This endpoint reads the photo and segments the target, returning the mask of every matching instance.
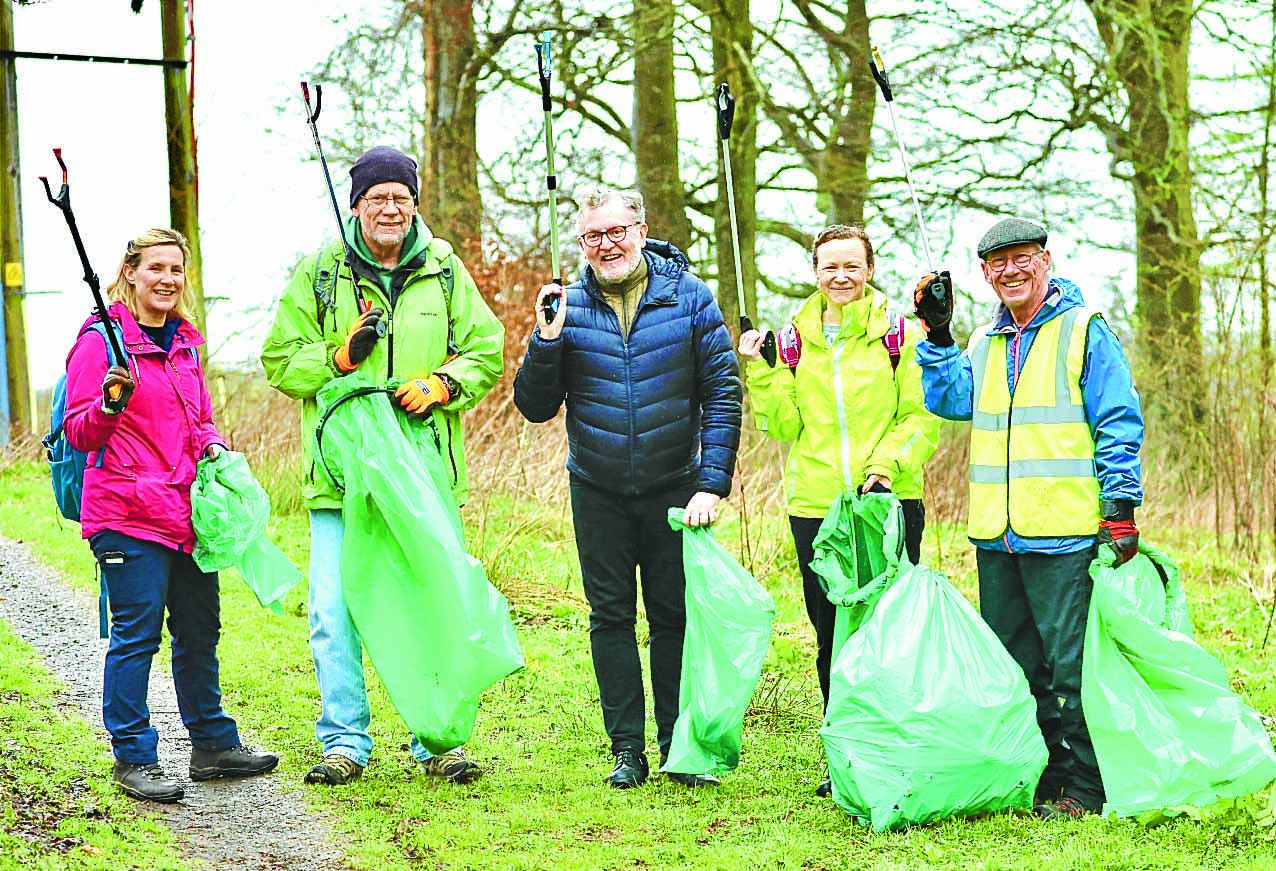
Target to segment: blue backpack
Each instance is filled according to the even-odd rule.
[[[49,461],[54,497],[60,512],[64,518],[75,521],[80,519],[84,474],[88,454],[72,447],[66,438],[63,428],[66,406],[66,377],[64,373],[55,386],[51,402],[50,431],[42,440]],[[108,361],[112,359],[114,354],[103,323],[99,320],[88,328],[100,334],[106,344]],[[119,325],[111,320],[111,325],[120,341],[120,347],[124,347],[123,333]],[[105,454],[105,445],[99,453],[94,467],[101,467]],[[110,364],[128,367],[127,351],[124,360]]]

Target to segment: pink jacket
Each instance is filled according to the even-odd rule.
[[[109,307],[110,316],[122,326],[131,377],[137,387],[125,411],[115,416],[102,411],[102,383],[110,355],[103,337],[89,328],[96,318],[86,321],[67,359],[67,404],[64,427],[71,446],[88,452],[81,513],[82,536],[86,539],[107,529],[190,553],[194,546],[190,494],[198,460],[211,443],[225,444],[212,422],[211,401],[195,349],[205,340],[190,323],[180,323],[167,355],[142,331],[125,305],[115,302]],[[97,467],[99,451],[105,454],[101,467]]]

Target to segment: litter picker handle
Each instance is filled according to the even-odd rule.
[[[884,63],[876,46],[872,46],[869,64],[872,75],[879,87],[886,102],[893,102],[893,93]]]
[[[550,255],[552,276],[551,282],[562,288],[564,284],[560,265],[557,208],[557,179],[555,169],[552,126],[552,105],[550,92],[552,69],[552,47],[550,38],[547,34],[545,39],[535,43],[539,85],[541,90],[547,160],[546,183],[548,198],[551,245]],[[563,299],[563,292],[559,292],[546,295],[543,310],[546,321],[551,322],[556,318]]]
[[[724,82],[718,86],[715,101],[717,113],[717,123],[719,139],[725,142],[729,139],[733,124],[735,101],[730,92],[728,84]]]
[[[58,164],[62,171],[62,182],[58,195],[54,196],[46,176],[39,176],[49,201],[63,213],[84,271],[83,279],[91,290],[98,315],[106,327],[106,336],[114,356],[114,361],[126,361],[126,357],[118,336],[110,325],[107,307],[101,294],[99,278],[92,268],[79,232],[71,205],[68,175],[68,169],[62,157],[61,148],[53,148],[53,153]]]

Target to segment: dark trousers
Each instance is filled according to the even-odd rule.
[[[1104,801],[1103,785],[1081,705],[1081,676],[1084,638],[1092,587],[1088,569],[1095,555],[1095,546],[1065,554],[1008,553],[976,548],[982,616],[1024,672],[1037,704],[1038,722],[1050,755],[1039,794],[1062,787],[1065,794],[1077,797],[1086,806],[1097,810]]]
[[[615,495],[573,477],[570,486],[573,519],[585,594],[590,605],[591,650],[605,726],[613,753],[625,749],[640,751],[645,748],[645,699],[639,653],[635,634],[638,576],[650,632],[649,662],[659,749],[667,753],[678,711],[683,642],[686,619],[681,535],[670,528],[667,520],[668,508],[685,506],[695,488],[690,484],[665,492],[637,497]]]
[[[117,760],[134,764],[156,763],[158,734],[151,724],[147,696],[151,662],[159,647],[165,609],[172,641],[172,672],[181,716],[194,747],[207,750],[225,750],[240,741],[235,722],[222,710],[216,649],[220,632],[218,574],[201,572],[189,554],[112,531],[104,531],[92,537],[91,546],[106,583],[111,613],[110,639],[105,660],[103,695],[103,719]]]
[[[825,710],[829,699],[829,679],[836,613],[837,607],[829,602],[818,577],[810,566],[814,557],[813,544],[823,519],[790,516],[789,520],[803,582],[803,590],[807,613],[816,633],[817,644],[816,665]],[[920,561],[920,550],[925,524],[925,512],[922,500],[900,500],[904,521],[905,550],[911,563],[916,564]]]

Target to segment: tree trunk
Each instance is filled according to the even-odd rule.
[[[634,105],[632,149],[636,159],[638,186],[645,198],[651,237],[669,241],[685,252],[690,244],[691,231],[685,208],[685,198],[679,166],[677,111],[675,98],[673,44],[674,8],[672,0],[654,0],[635,5],[633,15],[634,59]]]
[[[482,253],[478,246],[481,236],[482,208],[478,184],[476,119],[478,102],[477,74],[473,64],[476,51],[472,0],[421,0],[420,13],[423,30],[426,99],[420,172],[421,188],[421,214],[436,236],[446,239],[459,251],[472,256]]]
[[[1205,414],[1200,308],[1201,279],[1199,265],[1201,247],[1192,207],[1192,174],[1189,137],[1190,120],[1188,55],[1193,13],[1192,0],[1087,0],[1109,55],[1107,64],[1125,88],[1130,111],[1118,158],[1132,162],[1135,206],[1140,379],[1149,414],[1175,421],[1175,428],[1197,432]]]
[[[737,220],[739,255],[746,311],[756,325],[760,325],[757,316],[756,206],[757,186],[757,112],[759,97],[755,78],[743,68],[752,54],[753,30],[750,19],[750,0],[712,0],[706,9],[710,22],[715,76],[713,86],[726,81],[736,101],[733,124],[728,141]],[[718,201],[714,212],[718,283],[717,298],[727,324],[734,329],[740,318],[739,294],[725,173],[718,177]]]
[[[819,193],[827,198],[829,206],[826,212],[830,223],[863,225],[865,203],[869,194],[868,164],[877,98],[877,87],[866,60],[870,53],[869,23],[864,0],[848,0],[846,11],[845,25],[842,35],[845,44],[859,47],[859,51],[847,56],[847,73],[851,90],[849,111],[835,120],[836,133],[822,152],[820,170],[816,174]]]

